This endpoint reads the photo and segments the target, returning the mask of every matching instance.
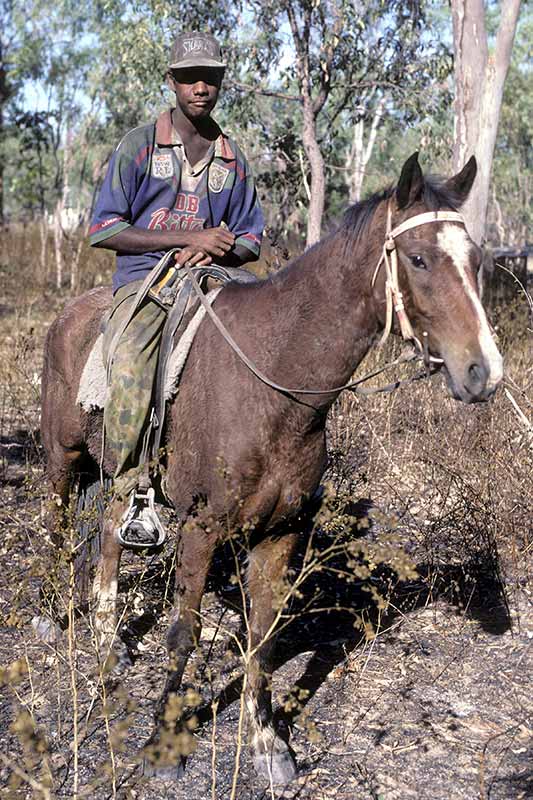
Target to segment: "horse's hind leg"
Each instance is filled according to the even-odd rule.
[[[156,729],[146,749],[145,773],[170,778],[180,777],[184,766],[186,757],[193,749],[193,738],[180,711],[172,712],[172,702],[180,688],[185,667],[190,654],[200,640],[201,628],[200,606],[215,546],[214,532],[206,533],[201,527],[192,530],[183,531],[179,537],[176,553],[175,603],[167,636],[167,645],[169,661],[167,678],[163,692],[157,706],[155,718]]]
[[[63,552],[65,535],[69,524],[69,503],[72,484],[82,452],[76,448],[68,449],[57,443],[52,447],[47,449],[47,474],[52,490],[52,495],[48,502],[45,514],[45,527],[49,534],[53,547],[50,564],[41,584],[39,603],[39,614],[33,618],[32,625],[37,635],[44,641],[55,641],[60,634],[62,628],[58,622],[66,615],[66,609],[61,607],[60,576],[61,556]]]
[[[275,636],[272,629],[276,619],[277,610],[276,599],[280,594],[281,584],[287,580],[286,572],[298,538],[298,534],[288,534],[279,538],[269,538],[256,545],[250,554],[248,572],[248,591],[250,599],[249,623],[251,656],[248,669],[247,689],[245,698],[249,721],[250,743],[254,765],[259,774],[273,784],[286,784],[296,775],[296,766],[288,745],[274,730],[271,697],[272,659],[275,642]]]

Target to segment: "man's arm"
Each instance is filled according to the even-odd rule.
[[[264,228],[264,218],[260,205],[252,173],[242,152],[232,140],[232,148],[235,152],[237,161],[235,181],[231,193],[231,200],[224,218],[227,227],[235,234],[235,245],[222,263],[226,266],[239,266],[247,262],[254,261],[259,258],[262,236]]]
[[[96,244],[93,246],[110,249],[116,252],[141,253],[157,250],[167,250],[177,247],[187,250],[188,259],[201,266],[206,266],[214,261],[221,266],[232,267],[239,267],[243,264],[257,259],[256,255],[249,249],[241,244],[234,245],[235,237],[232,233],[223,227],[191,231],[172,231],[150,230],[131,226]],[[181,254],[176,254],[176,260],[182,263]]]
[[[205,229],[192,231],[178,230],[165,231],[161,230],[152,230],[130,226],[99,242],[93,246],[110,249],[116,252],[124,252],[136,254],[160,250],[168,250],[175,247],[184,248],[191,248],[197,252],[216,259],[224,258],[232,249],[236,237],[228,230],[222,227]]]

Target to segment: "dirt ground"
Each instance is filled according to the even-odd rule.
[[[238,755],[240,702],[239,671],[228,657],[228,641],[240,624],[231,585],[206,595],[201,647],[192,660],[186,680],[202,693],[195,750],[179,783],[142,776],[139,752],[150,733],[154,705],[164,677],[168,577],[161,560],[127,556],[120,594],[133,631],[134,663],[105,696],[98,681],[88,616],[79,613],[56,643],[45,645],[33,636],[31,624],[50,547],[41,522],[46,490],[38,438],[38,379],[42,330],[32,331],[30,323],[10,320],[0,414],[0,517],[3,525],[0,549],[0,662],[2,669],[0,732],[0,795],[7,798],[60,797],[208,800],[279,798],[305,800],[333,798],[387,800],[516,799],[533,797],[531,541],[531,447],[501,395],[488,409],[464,409],[445,399],[441,383],[421,390],[409,400],[380,401],[371,406],[345,400],[335,409],[330,427],[331,465],[327,477],[336,491],[357,504],[356,517],[369,520],[353,534],[368,547],[393,546],[416,566],[418,577],[394,581],[385,556],[366,579],[350,583],[319,574],[306,590],[310,597],[319,587],[321,612],[304,613],[305,595],[291,611],[296,619],[280,636],[273,689],[278,726],[289,736],[299,767],[299,777],[288,787],[268,787],[257,781],[245,746]],[[354,626],[355,613],[375,627],[373,638]],[[470,462],[458,466],[458,452],[469,452]],[[379,595],[387,599],[381,611],[374,600]]]

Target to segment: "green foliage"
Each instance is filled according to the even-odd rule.
[[[6,25],[0,36],[0,91],[3,127],[0,148],[4,170],[4,205],[12,219],[52,209],[67,185],[67,204],[90,208],[110,154],[126,131],[151,119],[174,99],[164,83],[168,51],[176,32],[184,28],[209,30],[220,38],[228,64],[225,83],[216,115],[223,127],[238,139],[252,164],[266,212],[268,230],[274,239],[291,240],[293,250],[301,246],[308,204],[309,169],[302,141],[302,88],[297,69],[297,56],[288,13],[293,13],[302,38],[308,14],[309,26],[308,53],[312,95],[317,104],[325,90],[326,102],[317,117],[317,136],[326,165],[326,218],[336,220],[346,206],[353,166],[348,158],[356,126],[364,126],[365,145],[378,106],[383,105],[376,141],[365,170],[364,189],[367,193],[395,179],[401,162],[415,149],[421,149],[425,161],[437,172],[447,170],[453,141],[452,95],[449,77],[452,65],[450,13],[431,0],[355,3],[348,0],[307,2],[279,0],[269,4],[255,0],[237,3],[190,0],[181,3],[158,0],[90,0],[84,4],[61,0],[52,7],[42,0],[31,0],[22,8],[11,0],[1,0]],[[519,29],[514,61],[508,79],[494,169],[495,181],[510,242],[521,241],[530,222],[531,191],[530,72],[525,67],[531,35],[531,13],[527,8]],[[493,212],[492,239],[499,241]],[[337,13],[343,21],[337,32],[334,24]],[[66,161],[65,142],[70,142]]]

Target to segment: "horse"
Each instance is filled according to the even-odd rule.
[[[415,152],[403,165],[398,183],[349,208],[337,229],[272,276],[249,284],[228,283],[212,305],[225,330],[264,375],[276,382],[277,389],[251,371],[207,316],[199,329],[183,373],[180,390],[168,409],[166,435],[166,494],[181,523],[176,545],[175,602],[167,637],[169,669],[155,716],[159,727],[169,700],[178,694],[186,662],[201,634],[201,603],[214,551],[229,529],[242,532],[253,523],[249,544],[245,590],[249,599],[249,660],[244,693],[255,770],[275,783],[286,783],[297,773],[291,748],[274,728],[270,689],[275,636],[271,635],[276,612],[275,583],[286,572],[301,532],[301,511],[316,493],[327,464],[325,428],[328,411],[378,336],[391,331],[425,343],[426,358],[441,363],[451,395],[464,403],[488,401],[502,380],[502,362],[479,297],[476,277],[480,264],[480,250],[470,239],[458,210],[471,191],[477,169],[474,157],[452,178],[424,177]],[[57,513],[52,525],[60,546],[63,516],[77,475],[82,470],[98,470],[101,445],[102,412],[86,413],[75,403],[81,371],[112,298],[109,289],[95,289],[70,302],[48,331],[45,350],[42,405],[42,436]],[[125,506],[117,498],[109,504],[103,520],[101,553],[94,581],[94,617],[100,648],[109,653],[116,633],[116,602],[121,549],[115,534]],[[215,524],[187,528],[201,502]],[[179,755],[171,769],[177,777],[184,763]],[[113,466],[106,452],[103,469],[112,476]],[[304,395],[291,385],[316,392]]]

